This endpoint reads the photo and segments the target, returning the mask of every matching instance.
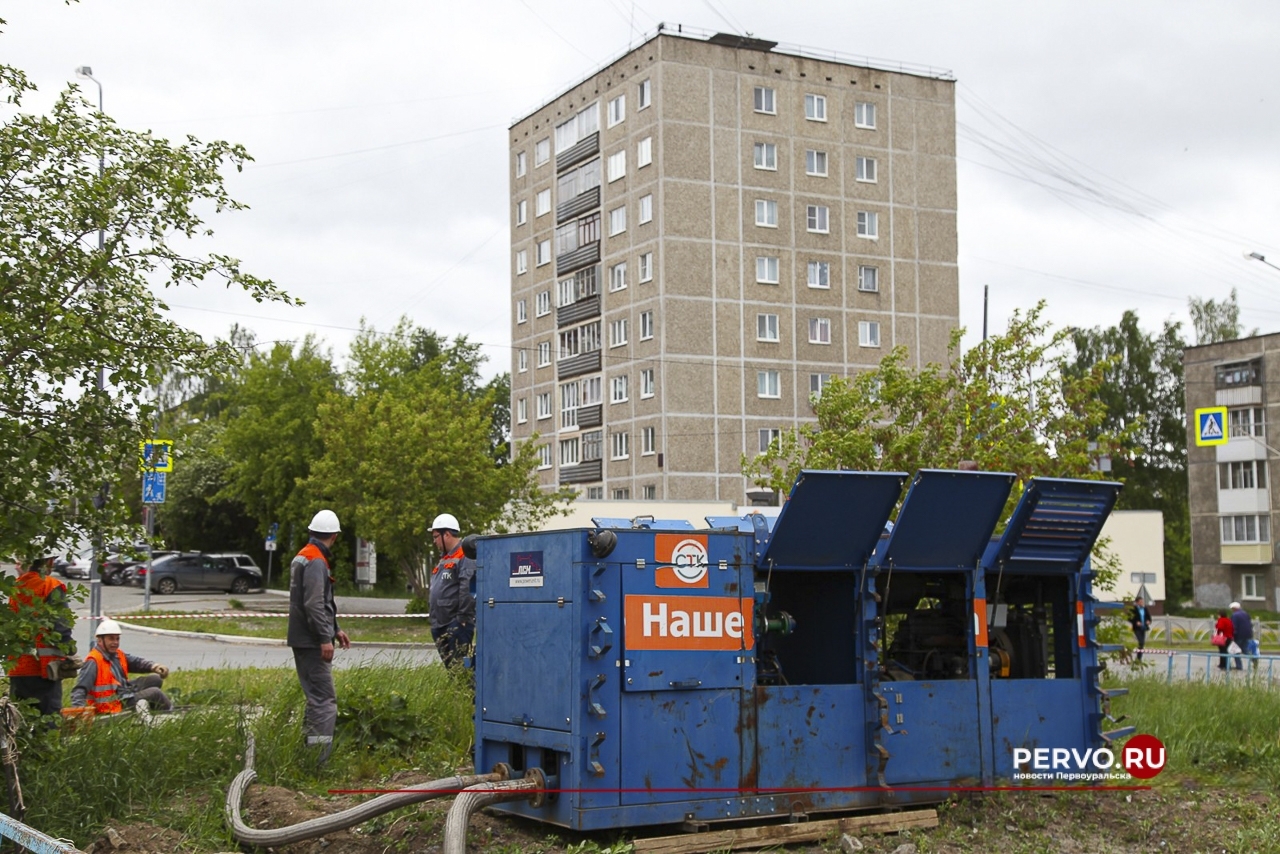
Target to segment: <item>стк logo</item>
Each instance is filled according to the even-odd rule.
[[[655,560],[659,565],[655,574],[655,585],[661,588],[708,588],[708,548],[705,535],[671,534],[656,534],[655,539]]]

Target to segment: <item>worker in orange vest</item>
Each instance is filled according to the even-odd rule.
[[[39,557],[27,561],[25,570],[18,577],[8,605],[16,613],[42,605],[49,609],[44,620],[46,627],[36,635],[31,650],[10,660],[7,670],[10,686],[10,695],[14,700],[35,699],[41,715],[59,715],[62,704],[62,678],[74,675],[80,663],[74,658],[75,648],[71,626],[73,618],[66,602],[66,583],[49,576],[56,553],[41,552]]]
[[[86,657],[78,679],[71,693],[72,706],[93,705],[97,714],[115,714],[134,707],[138,700],[146,700],[152,710],[166,711],[172,708],[172,703],[160,688],[169,671],[167,667],[136,656],[126,654],[120,648],[121,626],[113,619],[103,619],[95,633],[97,642],[94,648]],[[136,679],[130,679],[130,672],[149,674]]]

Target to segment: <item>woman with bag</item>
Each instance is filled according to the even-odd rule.
[[[1228,667],[1228,647],[1233,643],[1234,630],[1231,619],[1225,610],[1220,610],[1218,619],[1215,624],[1215,632],[1211,640],[1212,644],[1218,648],[1221,655],[1218,668],[1225,671]]]

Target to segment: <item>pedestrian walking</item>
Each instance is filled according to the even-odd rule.
[[[1247,652],[1256,655],[1256,644],[1253,633],[1251,618],[1239,602],[1232,602],[1230,606],[1231,610],[1231,621],[1233,629],[1233,639],[1237,647],[1234,661],[1236,670],[1243,670],[1243,661],[1241,653]]]
[[[1234,631],[1232,621],[1226,610],[1220,610],[1218,618],[1215,624],[1215,632],[1210,642],[1219,649],[1220,657],[1218,668],[1225,671],[1228,667],[1228,648],[1231,643]]]
[[[461,663],[470,650],[475,628],[475,600],[471,588],[476,569],[475,562],[464,555],[461,544],[459,523],[453,515],[447,513],[436,516],[431,525],[432,538],[442,556],[432,571],[429,589],[429,615],[432,634],[438,652],[446,667],[453,667]]]
[[[342,650],[351,647],[348,635],[339,628],[333,591],[332,558],[331,550],[341,531],[338,518],[332,510],[324,509],[316,513],[309,525],[309,540],[290,564],[290,594],[287,641],[293,652],[296,670],[306,702],[303,727],[307,748],[315,752],[317,768],[323,766],[330,756],[337,715],[336,692],[332,672],[335,642]]]
[[[1138,652],[1136,657],[1138,662],[1142,662],[1142,652],[1145,647],[1145,638],[1151,626],[1151,617],[1150,610],[1146,608],[1144,598],[1138,595],[1130,611],[1130,625],[1136,639]]]

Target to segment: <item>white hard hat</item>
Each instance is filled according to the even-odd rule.
[[[339,533],[341,530],[337,515],[332,510],[324,509],[315,514],[308,527],[310,531],[323,534],[335,533]]]
[[[102,620],[95,633],[95,637],[106,635],[120,635],[122,632],[121,626],[114,620],[108,618]]]
[[[431,531],[445,530],[460,531],[460,526],[456,517],[451,514],[444,513],[437,516],[433,521],[431,527]]]

